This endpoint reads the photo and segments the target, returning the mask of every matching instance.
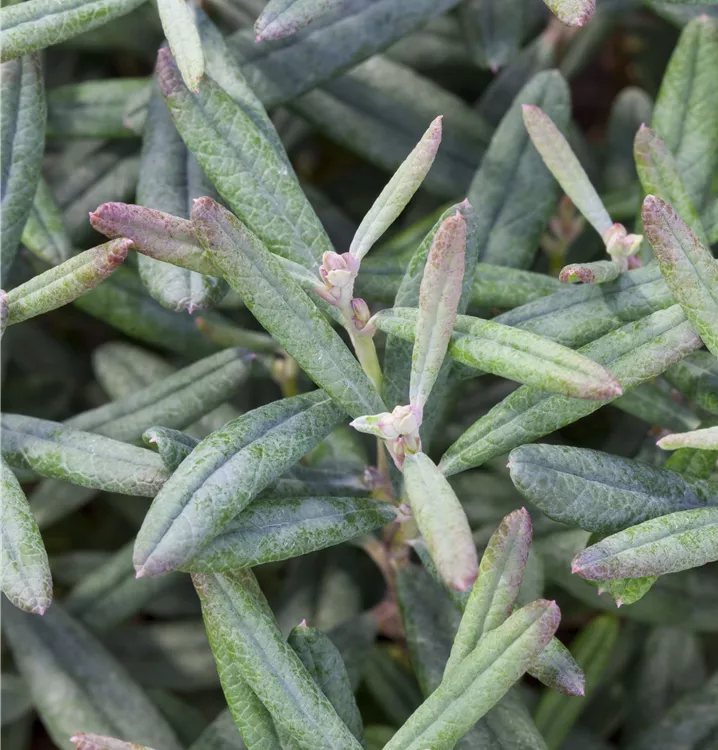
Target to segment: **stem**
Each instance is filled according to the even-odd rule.
[[[383,377],[375,346],[372,337],[358,333],[352,326],[349,331],[356,354],[363,369],[374,385],[378,393],[381,395]]]

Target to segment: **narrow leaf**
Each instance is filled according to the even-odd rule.
[[[151,427],[142,434],[143,441],[148,447],[156,449],[168,471],[174,472],[200,441],[180,431],[164,427]]]
[[[660,447],[667,450],[673,450],[685,447],[711,451],[718,450],[718,427],[713,426],[685,433],[678,433],[669,435],[659,440],[657,444]]]
[[[478,573],[478,561],[475,547],[466,515],[452,488],[428,456],[422,453],[406,455],[403,468],[406,490],[416,523],[426,542],[437,569],[450,588],[459,591],[466,591],[473,585]]]
[[[665,378],[685,397],[712,414],[718,414],[718,359],[708,352],[704,350],[694,353],[666,371]]]
[[[588,580],[599,580],[659,575],[677,572],[718,560],[718,508],[712,507],[681,511],[649,520],[613,535],[579,553],[573,560],[572,572]]]
[[[169,475],[157,454],[109,438],[73,429],[55,422],[7,413],[2,415],[2,455],[12,468],[29,469],[41,475],[64,480],[83,486],[124,494],[154,497]]]
[[[260,353],[278,354],[282,352],[281,348],[269,335],[253,330],[246,329],[208,317],[197,317],[196,324],[201,332],[213,342],[222,347],[243,347],[253,352]]]
[[[137,536],[134,561],[140,575],[154,575],[167,572],[184,564],[205,544],[215,537],[266,487],[295,463],[331,431],[345,417],[343,412],[322,390],[266,405],[232,421],[203,440],[174,473],[152,506]]]
[[[83,732],[72,737],[70,741],[74,743],[76,750],[153,750],[143,745],[140,745],[109,737],[93,734]]]
[[[26,6],[4,6],[0,11],[0,23],[3,29],[3,36],[0,93],[3,101],[0,140],[0,164],[1,184],[0,207],[3,215],[1,236],[1,276],[5,279],[15,256],[25,224],[30,212],[41,175],[45,136],[46,105],[41,61],[38,55],[27,55],[15,60],[9,59],[17,55],[5,56],[12,47],[13,32],[9,15],[22,11]]]
[[[158,0],[158,9],[164,32],[185,84],[192,91],[197,93],[200,82],[204,74],[205,63],[199,34],[191,11],[185,0]]]
[[[343,0],[270,0],[261,13],[254,25],[254,31],[257,42],[280,39],[294,34],[328,12],[341,7]]]
[[[581,282],[585,284],[599,284],[608,282],[617,278],[623,270],[622,264],[616,261],[607,261],[603,260],[589,263],[568,265],[563,268],[560,273],[559,280],[563,283],[568,283]]]
[[[45,180],[41,178],[39,182],[30,213],[22,233],[21,242],[28,250],[49,265],[55,266],[69,259],[72,251],[72,243],[65,226],[61,211],[49,186]]]
[[[401,213],[423,181],[433,162],[441,142],[442,120],[439,116],[433,121],[420,141],[394,174],[363,219],[353,238],[349,252],[360,261]]]
[[[28,612],[42,615],[50,605],[52,598],[52,580],[47,555],[39,530],[24,493],[11,469],[3,458],[0,465],[2,489],[2,591],[14,605]]]
[[[561,22],[570,26],[578,27],[582,26],[592,18],[595,10],[595,0],[544,0],[547,7],[558,17]]]
[[[380,397],[359,364],[310,299],[285,272],[278,261],[267,249],[263,243],[229,212],[210,199],[201,199],[194,204],[191,218],[201,242],[225,277],[260,323],[299,364],[306,373],[354,418],[368,414],[375,414],[385,410]]]

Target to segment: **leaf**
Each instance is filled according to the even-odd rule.
[[[173,474],[152,506],[137,536],[134,561],[138,574],[153,575],[167,572],[184,564],[206,543],[214,538],[266,487],[310,450],[344,418],[344,412],[322,391],[279,401],[256,409],[232,421],[203,440]]]
[[[213,318],[197,317],[196,324],[201,332],[216,344],[224,348],[239,346],[257,353],[280,354],[282,351],[278,344],[267,334],[252,330],[240,328],[232,324],[223,322]]]
[[[549,642],[558,624],[560,613],[556,604],[540,600],[514,613],[507,621],[485,636],[474,650],[448,679],[443,682],[409,719],[386,746],[386,750],[422,750],[428,747],[450,747],[507,692],[513,683],[521,677],[531,661]]]
[[[123,263],[132,244],[129,239],[114,240],[79,254],[13,289],[7,295],[8,311],[7,325],[11,325],[48,312],[68,304],[97,286],[109,276]]]
[[[582,26],[591,19],[595,11],[595,0],[544,0],[547,7],[558,17],[561,22],[570,26]]]
[[[606,670],[609,660],[616,645],[619,629],[618,620],[613,616],[603,615],[592,620],[571,643],[570,648],[572,654],[585,673],[586,679],[586,692],[585,699],[561,695],[549,690],[545,690],[535,712],[536,723],[546,739],[549,750],[560,750],[570,730],[587,704],[589,698],[594,693]]]
[[[4,40],[1,61],[6,61],[48,46],[56,44],[93,29],[130,12],[142,4],[143,0],[61,0],[57,3],[53,0],[32,0],[26,5],[13,5],[4,7],[0,13],[0,22],[4,31]]]
[[[534,661],[528,671],[530,675],[551,689],[568,696],[584,696],[585,690],[585,676],[581,666],[577,664],[571,653],[558,638],[554,637]]]
[[[653,586],[658,579],[657,575],[638,578],[625,578],[612,580],[603,582],[599,589],[599,593],[607,592],[615,601],[617,607],[633,604],[641,599]]]
[[[712,451],[718,450],[718,427],[713,426],[689,432],[672,434],[660,439],[657,443],[659,447],[669,450],[673,450],[686,447]]]
[[[5,413],[2,417],[2,456],[12,468],[30,469],[41,475],[65,480],[83,486],[124,494],[154,497],[169,475],[157,454],[109,438],[73,429],[52,421]]]
[[[193,223],[200,240],[225,277],[260,323],[297,362],[312,380],[325,390],[354,418],[384,411],[384,404],[361,367],[309,298],[286,273],[264,244],[227,211],[209,198],[195,202],[192,214]]]
[[[322,497],[274,498],[271,496],[255,500],[224,527],[221,533],[199,549],[182,567],[184,571],[195,573],[230,573],[237,569],[296,557],[345,542],[371,532],[395,520],[396,513],[392,506],[384,502],[357,497]]]
[[[398,168],[364,217],[352,240],[349,251],[357,260],[361,260],[401,213],[421,185],[433,162],[441,142],[442,128],[442,119],[440,115],[434,120],[410,154]]]
[[[554,209],[558,191],[550,172],[545,167],[529,138],[521,118],[521,106],[528,104],[540,106],[563,128],[569,123],[570,96],[567,84],[557,71],[546,71],[536,75],[520,90],[495,132],[488,149],[474,178],[467,196],[470,203],[477,208],[476,230],[478,235],[479,261],[508,267],[523,268],[530,266],[546,224]]]
[[[515,308],[558,291],[560,284],[557,279],[542,274],[483,263],[477,263],[475,273],[471,303],[471,307],[484,307],[504,309]]]
[[[581,399],[573,399],[537,390],[524,386],[511,394],[475,423],[445,452],[440,464],[440,470],[447,476],[479,465],[490,458],[505,453],[521,444],[535,440],[593,412],[606,403]],[[698,347],[700,341],[678,306],[673,306],[610,333],[578,350],[595,361],[608,366],[619,381],[624,392],[659,375],[667,368]]]
[[[677,401],[672,392],[659,380],[660,384],[652,383],[645,383],[630,391],[616,401],[614,405],[623,411],[641,419],[649,424],[675,430],[691,429],[697,426],[700,421],[693,410],[685,403]]]
[[[257,42],[280,39],[294,34],[328,12],[341,7],[343,0],[271,0],[263,10],[254,25],[254,32]]]
[[[712,74],[718,64],[718,23],[704,15],[686,24],[667,67],[656,102],[651,125],[663,140],[668,150],[675,155],[677,166],[690,197],[698,211],[702,211],[710,198],[712,177],[718,164],[718,96]]]
[[[42,615],[50,605],[52,600],[52,580],[46,551],[36,522],[31,511],[24,493],[12,471],[3,458],[0,466],[2,486],[2,591],[15,606],[32,613]]]
[[[602,237],[613,226],[613,222],[607,212],[599,196],[563,134],[546,113],[539,106],[523,105],[523,119],[527,130],[535,147],[563,190],[582,214]]]
[[[242,704],[234,701],[233,690],[238,680],[245,681],[271,715],[278,727],[300,744],[321,750],[339,747],[350,749],[361,747],[304,667],[296,654],[284,640],[251,571],[247,570],[228,575],[194,575],[193,579],[201,602],[209,639],[217,662],[217,666],[225,695],[236,719],[243,709]]]
[[[288,643],[295,652],[324,695],[329,699],[337,714],[358,741],[363,743],[363,722],[354,697],[350,680],[340,653],[329,637],[317,629],[301,624],[291,631],[288,638]]]
[[[466,219],[457,211],[455,216],[447,218],[440,226],[435,235],[428,255],[422,280],[413,352],[409,394],[412,407],[422,412],[437,378],[446,354],[457,312],[463,284],[466,246]]]
[[[159,423],[169,428],[180,429],[192,424],[231,397],[249,377],[252,364],[245,351],[238,349],[227,349],[201,360],[125,397],[77,415],[66,421],[67,425],[76,429],[92,432],[125,442],[138,442],[146,429]]]
[[[477,646],[482,638],[504,622],[510,615],[514,607],[528,557],[532,536],[532,524],[528,512],[523,508],[506,516],[490,539],[481,560],[477,581],[471,590],[446,666],[444,675],[447,679]]]
[[[1,276],[5,279],[16,254],[25,223],[30,213],[41,174],[45,134],[46,106],[41,60],[36,54],[7,62],[5,55],[12,46],[13,31],[8,16],[23,10],[19,5],[1,8],[0,13],[0,23],[3,29],[1,80],[1,93],[4,104],[2,111],[0,141],[1,150],[0,169],[2,180],[0,201],[3,217],[0,243],[2,248],[1,263]]]
[[[690,448],[680,448],[671,455],[665,463],[664,468],[668,470],[675,471],[688,477],[699,479],[708,479],[712,473],[718,458],[718,451],[708,451]]]
[[[580,264],[571,264],[564,267],[560,273],[559,280],[563,283],[568,283],[581,282],[587,284],[600,284],[615,280],[620,275],[623,270],[622,264],[617,261],[604,261],[606,260]]]
[[[182,257],[202,254],[190,224],[180,219],[188,219],[193,199],[206,195],[214,195],[214,190],[194,158],[188,151],[176,130],[161,94],[154,88],[150,102],[147,124],[144,133],[142,157],[136,199],[143,206],[164,211],[165,215],[150,213],[139,207],[121,207],[117,204],[105,204],[89,217],[97,229],[97,222],[106,223],[134,215],[140,219],[141,247],[142,256],[138,258],[140,276],[153,297],[169,309],[189,312],[210,307],[220,301],[227,291],[227,284],[213,275],[199,275],[192,270],[158,262],[153,258],[148,257],[147,244],[152,248],[158,243],[165,252],[180,253]],[[175,0],[185,7],[184,0]],[[215,271],[208,262],[208,271]],[[177,238],[178,243],[166,240]]]
[[[197,93],[205,70],[205,63],[199,33],[196,26],[192,12],[184,0],[159,0],[158,9],[164,32],[185,84],[192,92]]]
[[[176,372],[175,368],[158,355],[145,349],[124,341],[116,340],[103,343],[92,351],[92,368],[94,377],[111,400],[118,400],[133,394],[137,391],[166,378]]]
[[[253,94],[247,93],[249,104],[237,100],[237,92],[231,95],[213,80],[206,78],[197,93],[193,94],[184,86],[175,62],[167,49],[160,49],[156,73],[159,85],[178,131],[201,167],[205,171],[229,206],[272,252],[316,271],[324,252],[332,250],[331,243],[301,189],[284,155],[275,151],[276,139],[270,139],[254,120],[256,106]]]
[[[478,318],[460,315],[456,319],[447,352],[453,359],[468,366],[548,390],[580,398],[595,399],[615,397],[621,393],[620,385],[610,371],[579,353],[531,333]],[[413,339],[419,315],[413,308],[396,308],[381,311],[371,319],[378,329],[406,340]]]
[[[712,414],[718,414],[718,359],[706,351],[697,351],[667,370],[665,374],[666,379],[684,396]]]
[[[75,745],[76,750],[152,750],[152,748],[122,741],[114,738],[93,734],[83,732],[72,737],[71,740]]]
[[[35,706],[54,743],[60,748],[73,748],[69,738],[79,731],[124,736],[164,750],[180,750],[181,746],[170,728],[145,694],[113,657],[81,626],[71,618],[55,603],[42,618],[32,617],[8,607],[3,608],[3,629],[20,672],[27,683]]]
[[[151,427],[142,434],[143,441],[148,447],[156,449],[160,455],[165,466],[170,472],[174,472],[200,441],[182,432],[164,427]]]
[[[511,477],[518,490],[532,503],[554,520],[595,532],[612,533],[653,518],[678,511],[718,505],[718,491],[712,483],[683,477],[674,471],[662,470],[637,461],[582,448],[548,445],[524,445],[511,451],[509,462]]]
[[[488,68],[494,73],[512,60],[518,52],[521,45],[525,21],[525,11],[521,0],[509,2],[475,0],[459,5],[460,20],[471,56],[475,63],[481,67]]]
[[[21,242],[29,251],[48,264],[54,266],[59,264],[69,259],[72,251],[72,243],[65,227],[61,211],[48,184],[41,178],[39,182],[31,210],[22,233]]]
[[[718,560],[718,508],[709,507],[697,509],[680,511],[649,520],[613,535],[579,553],[573,560],[572,572],[588,580],[599,580],[660,575],[677,572]]]
[[[28,498],[34,518],[41,530],[64,518],[82,507],[97,495],[97,490],[83,487],[67,482],[51,479],[42,479],[30,494]]]

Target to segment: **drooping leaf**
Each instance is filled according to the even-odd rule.
[[[677,572],[718,560],[718,508],[709,507],[698,509],[680,511],[649,520],[613,535],[586,549],[574,558],[572,571],[589,580],[599,580],[660,575]]]
[[[58,423],[14,414],[4,413],[2,417],[2,456],[12,468],[29,469],[43,476],[66,480],[78,485],[126,494],[154,497],[169,475],[159,456],[151,452],[102,436],[73,429]]]
[[[65,227],[61,211],[49,186],[42,177],[39,182],[30,213],[22,233],[21,242],[29,251],[50,265],[55,266],[69,259],[72,249],[72,243]]]
[[[58,3],[53,0],[32,0],[28,4],[4,6],[0,14],[0,22],[4,31],[4,40],[2,53],[0,58],[3,62],[66,40],[93,29],[130,12],[142,4],[143,0],[62,0]]]
[[[52,598],[52,580],[46,551],[37,525],[24,493],[11,469],[3,458],[0,465],[2,488],[2,591],[14,605],[28,612],[42,615],[50,605]]]
[[[594,532],[613,533],[650,519],[678,511],[718,505],[718,489],[709,482],[683,477],[674,471],[657,469],[645,463],[587,449],[549,445],[524,445],[511,451],[509,465],[512,481],[522,494],[552,519]]]
[[[5,279],[16,254],[25,223],[30,213],[41,174],[45,137],[46,105],[41,61],[38,55],[26,55],[18,59],[12,60],[15,55],[5,56],[12,47],[12,27],[7,14],[24,10],[18,6],[2,7],[0,11],[0,20],[3,30],[1,77],[1,93],[3,102],[0,141],[1,152],[0,169],[2,179],[0,201],[3,216],[1,238],[1,276]]]
[[[202,441],[174,473],[151,508],[137,537],[134,562],[138,572],[151,575],[167,572],[184,564],[204,545],[225,529],[228,523],[266,487],[295,463],[331,431],[344,417],[344,412],[322,391],[315,392],[266,405],[232,421]]]
[[[12,650],[15,662],[28,685],[35,706],[54,743],[61,748],[74,748],[69,738],[79,731],[126,737],[165,750],[181,750],[181,746],[173,732],[145,694],[124,669],[90,634],[55,603],[42,618],[32,617],[9,607],[3,607],[3,630]]]
[[[201,601],[205,623],[226,698],[242,732],[241,712],[245,709],[232,692],[240,681],[250,688],[265,707],[278,727],[300,744],[321,750],[339,747],[350,749],[361,747],[304,667],[296,654],[285,641],[251,571],[245,570],[229,575],[194,575],[193,579]]]
[[[196,201],[192,211],[192,220],[201,242],[225,277],[260,323],[299,364],[306,373],[354,418],[367,414],[375,414],[385,410],[380,397],[359,364],[310,299],[288,275],[263,243],[226,210],[210,199]]]

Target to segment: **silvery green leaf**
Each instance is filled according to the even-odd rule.
[[[205,544],[222,532],[235,516],[265,488],[295,463],[331,431],[344,417],[344,412],[322,391],[315,392],[266,405],[232,421],[203,440],[175,472],[150,510],[137,537],[134,562],[138,572],[151,575],[167,572],[184,564]]]
[[[500,455],[518,446],[536,439],[592,413],[606,403],[558,396],[524,386],[511,394],[465,432],[445,453],[440,465],[442,472],[448,475],[479,465],[491,457]],[[700,346],[700,340],[678,306],[673,306],[610,333],[580,349],[581,353],[609,367],[626,391],[661,374],[664,370]]]
[[[611,533],[659,516],[677,511],[718,505],[718,489],[709,482],[683,477],[674,471],[657,469],[641,462],[587,449],[549,445],[524,445],[510,452],[509,467],[513,482],[522,494],[552,519],[596,532]]]
[[[413,351],[409,393],[410,404],[422,413],[440,371],[452,333],[462,290],[465,265],[466,243],[466,218],[457,211],[455,215],[444,220],[434,236],[427,259],[421,284],[418,313]]]
[[[385,502],[356,497],[316,497],[280,498],[272,497],[270,488],[267,497],[256,499],[233,519],[220,533],[196,552],[191,559],[182,565],[183,570],[194,573],[229,573],[238,569],[295,557],[349,541],[391,523],[397,517],[394,508]]]
[[[561,22],[570,26],[582,26],[590,20],[594,13],[596,4],[595,0],[543,0],[548,8],[558,17]]]
[[[466,515],[452,488],[429,457],[420,452],[406,455],[403,468],[406,491],[417,525],[426,542],[432,558],[440,574],[450,588],[459,591],[466,591],[472,586],[478,573],[477,554]]]
[[[278,354],[282,352],[281,347],[267,334],[252,330],[241,328],[233,324],[210,317],[197,317],[196,322],[197,326],[211,341],[222,347],[242,347],[256,353]]]
[[[469,51],[474,62],[481,67],[488,68],[494,73],[512,60],[519,50],[524,30],[524,0],[512,0],[505,2],[494,0],[470,0],[459,5],[459,18],[466,38]]]
[[[126,258],[132,243],[126,239],[111,241],[73,257],[11,290],[7,295],[8,313],[7,324],[11,325],[45,313],[70,303],[94,288],[111,275]]]
[[[52,602],[52,580],[46,551],[36,522],[23,491],[14,474],[3,458],[0,465],[2,489],[2,591],[14,605],[28,612],[43,615]]]
[[[684,510],[651,519],[606,538],[578,554],[573,560],[572,572],[588,580],[600,580],[620,578],[632,578],[673,573],[702,565],[718,560],[718,507],[709,507],[691,510]]]
[[[127,342],[118,340],[103,343],[92,352],[92,368],[95,378],[111,400],[119,400],[172,375],[177,370],[156,353]]]
[[[245,708],[235,690],[238,685],[248,686],[262,703],[278,728],[288,734],[301,745],[323,750],[339,747],[349,749],[361,747],[302,664],[297,655],[285,641],[251,571],[245,570],[229,575],[194,575],[193,580],[201,601],[205,623],[225,695],[242,732],[241,714]]]
[[[603,170],[606,186],[613,192],[635,185],[637,173],[632,143],[639,129],[651,120],[653,105],[652,97],[642,89],[634,86],[627,86],[618,93],[611,107],[606,137],[606,164]]]
[[[72,417],[64,423],[76,429],[92,432],[126,442],[138,442],[147,428],[157,424],[176,429],[181,429],[192,424],[230,398],[249,377],[251,362],[245,351],[238,349],[227,349],[201,360],[125,397]]]
[[[718,427],[715,426],[684,433],[677,433],[669,435],[659,440],[657,444],[662,448],[666,450],[673,450],[685,447],[711,451],[718,450]]]
[[[38,185],[33,204],[22,234],[21,242],[29,251],[50,265],[56,266],[69,259],[72,251],[72,243],[65,227],[61,211],[49,186],[45,180],[41,178]]]
[[[606,260],[580,264],[572,264],[564,267],[561,271],[559,278],[562,283],[566,283],[581,282],[585,284],[600,284],[615,280],[620,275],[623,270],[622,264],[616,261],[604,261]]]
[[[352,240],[349,251],[360,261],[401,213],[421,185],[433,162],[441,142],[441,117],[437,117],[431,124],[416,146],[396,171],[363,219]]]
[[[708,352],[703,350],[692,354],[666,371],[665,377],[679,392],[705,410],[714,414],[718,414],[718,359]]]
[[[197,93],[202,78],[205,70],[205,63],[199,34],[192,11],[184,0],[158,0],[157,6],[165,35],[170,48],[179,68],[184,83],[192,92]]]
[[[200,440],[198,440],[180,431],[164,427],[152,427],[145,431],[142,436],[143,442],[149,447],[157,450],[168,470],[174,472],[180,464],[191,452]]]
[[[16,665],[28,685],[35,706],[54,743],[61,748],[74,748],[69,738],[80,731],[123,736],[165,750],[180,750],[181,745],[170,728],[145,694],[124,669],[85,629],[68,615],[55,603],[42,618],[32,617],[9,607],[3,607],[3,630],[11,648]]]
[[[474,650],[414,713],[386,746],[386,750],[424,750],[429,747],[450,747],[499,701],[526,670],[532,660],[549,642],[558,625],[560,613],[556,604],[540,600],[516,612],[500,626],[485,636]]]
[[[71,739],[75,746],[76,750],[153,750],[143,745],[139,745],[114,738],[95,734],[82,732],[73,736]]]
[[[41,475],[64,480],[83,486],[124,494],[153,497],[169,476],[159,456],[149,451],[102,436],[76,430],[58,423],[20,415],[5,413],[2,417],[2,455],[12,468],[30,469]]]
[[[353,417],[384,411],[384,405],[371,382],[356,360],[311,300],[284,270],[280,263],[261,241],[234,216],[209,198],[195,202],[192,213],[193,224],[201,242],[225,277],[260,323],[297,362],[307,374]]]
[[[3,62],[66,40],[93,29],[130,12],[142,4],[143,0],[62,0],[58,3],[54,0],[32,0],[27,4],[20,4],[5,6],[0,13],[0,22],[4,31],[4,41],[1,59]]]
[[[22,12],[20,5],[1,8],[0,13],[0,22],[3,28],[2,63],[0,67],[1,79],[1,91],[3,102],[0,139],[1,152],[0,167],[2,178],[2,193],[0,197],[3,217],[1,239],[2,250],[1,261],[1,276],[5,279],[15,256],[25,224],[30,212],[41,175],[45,136],[46,105],[41,61],[39,55],[29,55],[13,60],[4,56],[12,45],[12,30],[7,13]]]
[[[69,515],[85,505],[97,495],[97,489],[83,487],[64,481],[52,479],[42,479],[28,496],[32,512],[38,525],[41,530]]]
[[[341,6],[344,0],[270,0],[254,24],[254,31],[257,42],[280,39],[292,35],[325,14]]]
[[[613,226],[613,222],[607,212],[599,196],[567,140],[552,120],[541,108],[531,105],[523,105],[524,123],[534,145],[563,190],[598,233],[602,236]]]

